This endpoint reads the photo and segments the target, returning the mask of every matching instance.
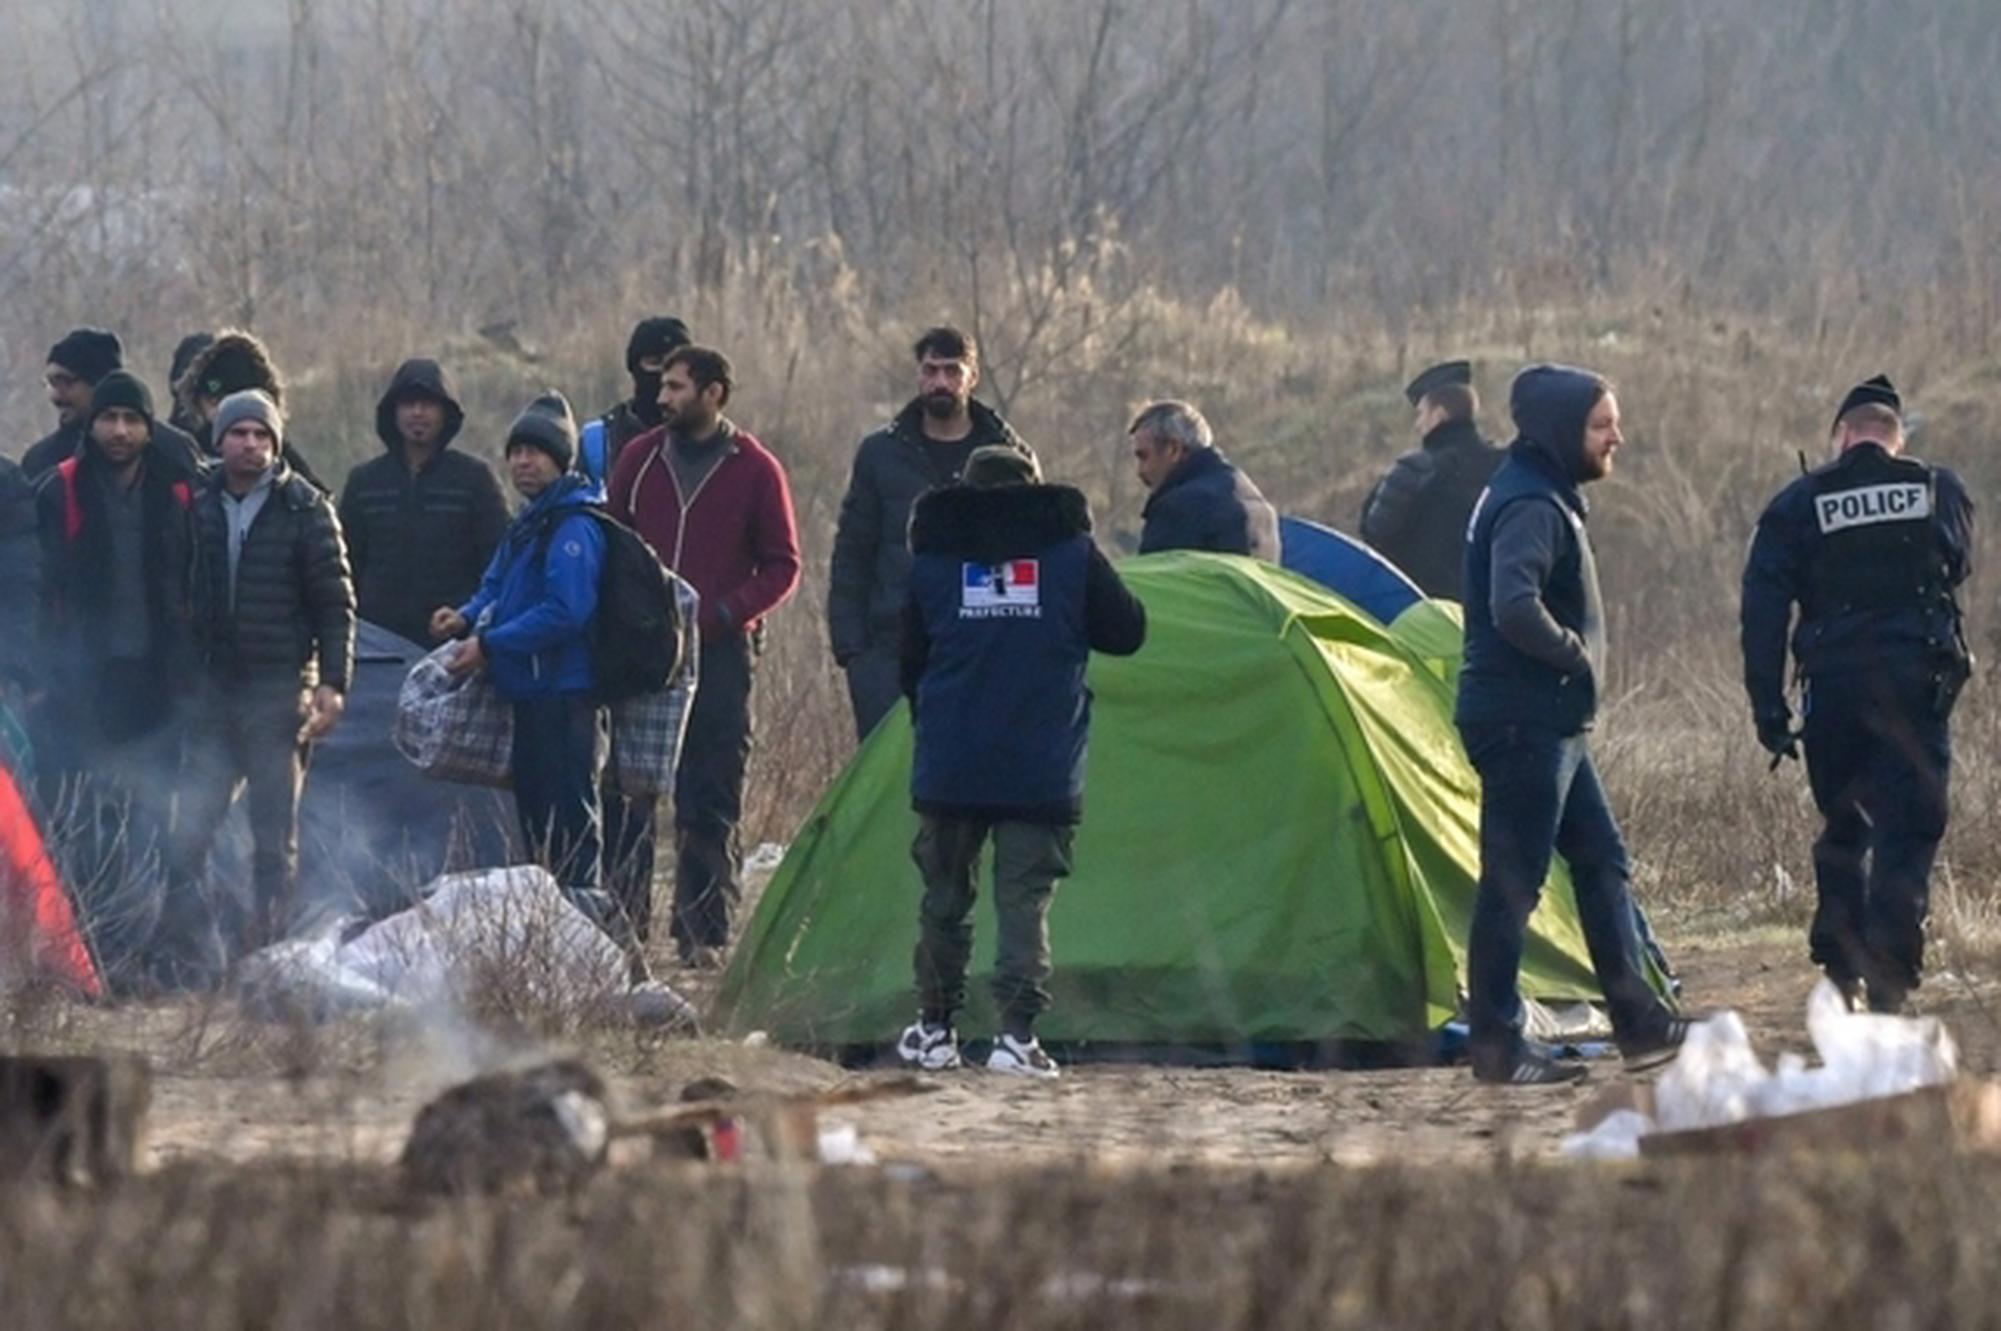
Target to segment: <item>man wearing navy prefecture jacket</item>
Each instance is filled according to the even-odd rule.
[[[915,505],[911,527],[912,575],[902,618],[902,678],[915,718],[912,802],[923,821],[912,852],[925,884],[915,965],[921,1013],[897,1044],[903,1062],[933,1071],[961,1066],[954,1017],[964,1003],[978,865],[988,836],[995,842],[995,900],[999,932],[993,988],[1002,1026],[986,1066],[993,1071],[1048,1079],[1059,1072],[1032,1029],[1049,1002],[1048,908],[1057,882],[1070,872],[1073,831],[1081,816],[1090,699],[1084,677],[1090,651],[1130,656],[1145,640],[1145,612],[1094,544],[1086,500],[1072,487],[1042,484],[1034,458],[1010,446],[986,446],[970,455],[961,482],[928,492]]]

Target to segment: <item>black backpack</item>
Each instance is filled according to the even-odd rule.
[[[589,632],[598,701],[612,703],[665,689],[681,667],[686,649],[686,630],[671,576],[639,533],[611,516],[601,505],[562,509],[540,532],[540,548],[544,556],[558,521],[580,510],[595,519],[605,539],[605,557],[600,576],[598,605]]]

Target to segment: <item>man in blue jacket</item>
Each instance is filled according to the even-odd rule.
[[[1244,555],[1277,564],[1280,558],[1277,513],[1255,484],[1214,446],[1212,429],[1200,411],[1187,402],[1163,399],[1141,408],[1128,427],[1137,473],[1151,493],[1143,511],[1139,553],[1184,549]]]
[[[589,637],[605,555],[605,536],[590,511],[595,483],[572,470],[578,431],[568,402],[552,389],[527,406],[509,430],[505,451],[510,480],[528,503],[512,521],[471,600],[460,608],[439,607],[430,624],[435,638],[466,637],[449,667],[457,675],[486,669],[494,689],[514,710],[512,782],[525,841],[535,859],[549,869],[580,908],[607,927],[616,924],[601,895],[601,813],[597,781],[604,750]]]
[[[1818,903],[1809,936],[1811,956],[1854,1007],[1865,988],[1870,1010],[1896,1014],[1920,979],[1929,872],[1947,823],[1951,710],[1971,668],[1955,592],[1970,571],[1973,506],[1955,473],[1906,456],[1900,396],[1887,378],[1879,376],[1852,389],[1836,412],[1833,460],[1789,483],[1760,517],[1744,572],[1741,618],[1745,679],[1760,742],[1777,758],[1795,755],[1803,738],[1809,784],[1825,825],[1813,851]],[[1804,682],[1804,734],[1795,736],[1785,688],[1788,628],[1794,657]]]
[[[1465,652],[1455,718],[1483,787],[1480,829],[1481,869],[1469,943],[1467,1011],[1472,1072],[1483,1081],[1530,1085],[1576,1081],[1586,1074],[1524,1038],[1518,979],[1525,929],[1557,850],[1569,864],[1585,941],[1627,1066],[1637,1070],[1670,1059],[1685,1037],[1688,1025],[1659,997],[1650,979],[1630,893],[1628,855],[1588,751],[1587,735],[1594,719],[1605,656],[1604,617],[1581,485],[1609,476],[1621,439],[1617,399],[1602,376],[1565,366],[1536,365],[1516,376],[1509,403],[1519,434],[1474,511],[1465,568]]]
[[[1070,871],[1073,830],[1081,815],[1090,697],[1084,677],[1090,651],[1129,656],[1142,646],[1145,612],[1094,544],[1086,499],[1072,487],[1042,484],[1034,458],[1004,444],[975,450],[958,483],[928,492],[914,507],[911,529],[912,574],[902,619],[902,679],[915,716],[912,803],[923,819],[912,853],[925,883],[915,964],[921,1014],[899,1039],[899,1058],[929,1071],[961,1065],[954,1019],[964,1002],[977,872],[988,835],[995,843],[995,899],[999,930],[992,992],[1002,1025],[986,1067],[998,1072],[1052,1079],[1059,1071],[1033,1033],[1034,1022],[1049,1003],[1047,913],[1056,883]]]

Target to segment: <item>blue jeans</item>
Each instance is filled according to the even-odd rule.
[[[1527,921],[1535,909],[1555,852],[1561,852],[1570,867],[1581,928],[1620,1045],[1644,1045],[1660,1035],[1673,1015],[1650,983],[1629,889],[1630,868],[1626,849],[1589,755],[1586,738],[1528,726],[1482,724],[1461,727],[1467,751],[1483,782],[1480,833],[1481,869],[1469,943],[1467,1011],[1471,1046],[1476,1058],[1512,1059],[1524,1046],[1518,979]]]
[[[1922,662],[1886,662],[1880,669],[1812,678],[1808,687],[1804,733],[1805,759],[1811,788],[1825,826],[1813,849],[1818,905],[1809,935],[1812,959],[1837,979],[1866,979],[1874,985],[1899,991],[1916,987],[1921,972],[1930,869],[1946,827],[1951,753],[1947,718],[1940,713],[1928,667]]]

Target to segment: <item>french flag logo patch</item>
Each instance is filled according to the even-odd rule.
[[[961,612],[964,617],[1035,616],[1040,612],[1039,560],[1017,559],[994,564],[968,562],[963,565]]]

